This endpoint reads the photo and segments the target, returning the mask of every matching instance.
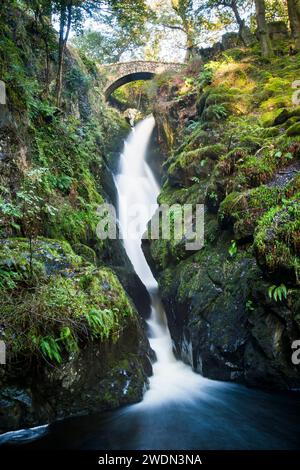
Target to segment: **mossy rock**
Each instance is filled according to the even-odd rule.
[[[214,180],[212,179],[207,187],[205,198],[205,203],[208,209],[211,213],[216,214],[218,211],[220,204],[223,200],[226,194],[226,181],[221,179],[222,178],[217,178]]]
[[[96,264],[97,260],[97,257],[95,251],[91,248],[86,245],[78,243],[78,244],[73,245],[72,247],[75,253],[80,256],[87,261],[92,264]]]
[[[74,253],[69,244],[63,241],[40,237],[32,241],[30,251],[30,245],[29,240],[22,238],[9,238],[0,240],[0,265],[8,271],[16,273],[22,278],[26,279],[33,275],[35,278],[48,276],[54,274],[61,273],[68,275],[73,271],[79,268],[82,263],[82,259]],[[30,269],[30,259],[33,264]]]
[[[233,97],[231,92],[228,90],[218,90],[218,89],[210,93],[208,97],[207,96],[206,105],[207,107],[214,104],[223,104],[232,102],[234,97]]]
[[[263,135],[266,138],[275,137],[279,135],[280,133],[280,129],[277,127],[271,127],[264,130]]]
[[[255,235],[254,245],[258,261],[261,266],[280,281],[288,283],[300,284],[300,240],[299,236],[300,226],[300,192],[296,196],[285,202],[286,204],[273,208],[265,214],[259,222]]]
[[[300,122],[298,122],[294,124],[287,129],[287,135],[290,137],[300,135]]]
[[[281,110],[278,114],[274,120],[274,126],[285,124],[289,119],[294,118],[300,117],[300,107],[299,107],[292,109],[288,109],[286,108]]]
[[[167,171],[168,179],[171,185],[187,186],[191,185],[191,183],[196,177],[201,178],[206,178],[211,172],[215,161],[226,151],[224,146],[220,144],[214,144],[186,152],[182,152],[170,166]]]
[[[0,241],[0,280],[2,287],[0,302],[1,320],[5,330],[10,352],[10,360],[16,357],[39,356],[43,353],[43,342],[52,338],[59,346],[59,356],[47,358],[60,363],[59,357],[71,351],[71,347],[77,350],[79,345],[94,337],[103,341],[113,338],[117,339],[122,323],[126,324],[126,319],[133,315],[133,308],[114,273],[108,268],[97,269],[93,264],[85,265],[81,257],[75,254],[68,243],[55,240],[39,239],[32,242],[33,250],[30,254],[28,241],[23,239],[9,239]],[[69,336],[62,336],[66,330]]]
[[[217,240],[220,235],[220,226],[219,226],[217,218],[214,216],[205,215],[205,223],[204,230],[205,232],[204,237],[205,243],[214,244]]]
[[[300,106],[297,106],[299,107],[295,107],[294,109],[289,110],[289,113],[290,117],[299,117],[300,119]]]
[[[236,167],[237,177],[242,179],[243,177],[248,186],[253,187],[268,183],[273,177],[277,170],[277,168],[281,162],[275,156],[275,152],[270,152],[268,148],[262,151],[259,156],[254,156],[250,155],[240,160]]]
[[[230,193],[221,203],[218,214],[218,220],[222,228],[233,227],[236,240],[242,240],[253,236],[253,235],[257,222],[262,215],[279,201],[281,193],[280,189],[263,185],[257,188],[240,193],[236,192]]]
[[[205,109],[202,115],[202,121],[211,122],[218,122],[226,120],[229,115],[230,109],[229,111],[229,107],[227,103],[224,103],[220,104],[212,104],[205,108]]]

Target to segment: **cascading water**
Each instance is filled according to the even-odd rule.
[[[141,238],[150,217],[149,206],[155,211],[159,188],[149,167],[146,162],[147,149],[154,126],[154,117],[149,117],[137,125],[126,140],[123,153],[120,160],[119,172],[115,179],[118,192],[119,219],[121,230],[126,231],[126,209],[137,203],[142,204],[147,208],[135,238],[124,238],[124,244],[128,255],[137,273],[149,291],[152,303],[152,313],[148,322],[150,343],[158,358],[153,367],[153,375],[150,379],[150,386],[141,403],[116,410],[110,413],[74,418],[45,427],[8,433],[0,438],[0,443],[28,442],[32,439],[40,438],[25,447],[31,449],[93,449],[102,450],[155,449],[184,449],[299,449],[299,428],[300,398],[289,394],[277,394],[248,389],[240,385],[213,381],[196,374],[182,362],[175,359],[172,350],[172,343],[166,321],[165,313],[158,294],[157,284],[145,259],[141,247]]]
[[[157,200],[159,189],[152,172],[146,161],[147,150],[155,124],[154,118],[150,116],[138,124],[132,131],[125,144],[124,151],[120,158],[119,171],[115,179],[118,196],[118,206],[119,220],[121,232],[124,236],[124,246],[128,256],[131,261],[136,272],[148,290],[152,301],[151,310],[151,316],[148,322],[149,328],[149,338],[151,347],[155,351],[157,359],[153,367],[153,375],[150,379],[150,387],[144,398],[143,405],[158,404],[164,401],[191,399],[192,393],[199,393],[201,382],[207,380],[192,372],[191,368],[175,359],[172,349],[172,343],[166,320],[165,313],[158,294],[158,287],[144,256],[141,246],[141,238],[146,229],[149,219],[153,214],[157,206]],[[128,216],[130,209],[136,207],[137,201],[141,208],[139,212],[139,225],[136,233],[130,233],[131,237],[124,235],[128,233]],[[133,209],[132,215],[136,214]]]

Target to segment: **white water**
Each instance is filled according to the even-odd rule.
[[[76,418],[60,422],[53,425],[13,432],[0,436],[0,444],[29,444],[29,450],[57,449],[92,449],[97,451],[139,449],[168,450],[223,449],[299,449],[299,427],[300,405],[299,398],[290,394],[278,395],[246,388],[240,385],[211,381],[193,373],[190,368],[174,358],[170,336],[166,323],[165,314],[158,295],[156,283],[142,253],[140,240],[138,236],[134,241],[125,241],[125,248],[138,274],[149,290],[152,300],[152,314],[148,323],[151,334],[150,342],[157,355],[157,361],[154,365],[154,373],[150,380],[150,387],[141,403],[116,410],[105,414],[99,420],[99,414]],[[137,126],[127,140],[120,164],[120,173],[116,179],[119,196],[120,220],[124,228],[126,201],[155,203],[159,189],[148,166],[145,162],[147,147],[154,125],[154,118],[148,118]],[[144,225],[148,222],[145,216]],[[141,226],[140,237],[143,230]]]
[[[150,379],[150,387],[144,397],[142,405],[157,405],[165,402],[176,401],[190,401],[195,395],[199,396],[201,384],[209,381],[194,373],[191,368],[176,359],[173,353],[171,337],[167,325],[166,316],[158,292],[158,286],[147,263],[141,248],[141,238],[146,228],[147,224],[157,205],[157,197],[159,193],[159,188],[152,172],[146,161],[147,150],[155,124],[154,118],[150,116],[141,122],[133,129],[125,143],[124,151],[120,158],[119,171],[115,179],[118,195],[118,208],[121,233],[126,234],[126,224],[127,220],[126,213],[133,204],[143,204],[152,209],[149,216],[150,210],[146,211],[140,225],[138,236],[134,239],[124,236],[124,246],[128,256],[131,261],[136,272],[150,293],[152,303],[151,308],[151,315],[148,322],[150,333],[149,338],[151,347],[155,351],[157,359],[153,366],[153,375]]]

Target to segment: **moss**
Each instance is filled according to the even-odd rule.
[[[40,353],[46,354],[42,347],[44,341],[55,341],[59,346],[61,354],[70,352],[71,343],[76,349],[92,338],[104,341],[110,338],[117,342],[119,336],[127,321],[126,318],[133,316],[133,309],[124,291],[114,273],[108,268],[97,269],[92,265],[85,265],[80,257],[76,256],[69,245],[55,240],[39,239],[34,243],[33,252],[33,275],[30,269],[30,259],[27,241],[22,239],[1,240],[0,261],[1,269],[11,273],[15,272],[20,276],[13,278],[14,282],[4,286],[5,294],[0,297],[1,320],[5,330],[6,338],[10,353],[9,357],[11,362],[16,357],[20,358],[33,356],[40,357]],[[63,336],[65,331],[68,331],[68,336]],[[40,273],[43,266],[43,277]]]
[[[78,207],[75,207],[68,202],[63,200],[62,205],[58,205],[59,209],[53,218],[49,220],[46,229],[47,235],[52,238],[64,239],[74,245],[78,243],[89,245],[92,241],[96,240],[96,228],[99,218],[96,212],[98,205],[92,205],[84,204],[82,208]]]
[[[230,112],[230,108],[229,107],[226,103],[221,103],[223,104],[212,104],[206,107],[203,113],[202,118],[202,122],[204,121],[208,122],[213,121],[224,121],[228,116]]]
[[[261,186],[252,190],[240,193],[234,192],[228,195],[221,204],[219,209],[218,216],[221,226],[225,227],[229,225],[233,227],[236,239],[243,239],[252,236],[258,219],[271,207],[277,202],[280,196],[280,190],[277,188],[273,188],[265,186]]]
[[[271,127],[266,129],[265,128],[263,135],[266,138],[274,137],[279,135],[280,133],[280,129],[276,127]]]
[[[211,90],[206,100],[206,107],[207,107],[214,104],[223,104],[232,102],[234,99],[235,91],[226,87],[224,87],[220,86]]]
[[[196,160],[199,162],[204,159],[208,158],[213,160],[217,160],[222,154],[226,150],[222,144],[214,144],[209,146],[201,147],[192,151],[182,153],[179,158],[180,163],[183,168]]]
[[[281,109],[277,109],[265,112],[262,114],[260,119],[261,119],[262,126],[266,128],[271,127],[273,127],[275,123],[276,125],[276,119],[279,117],[282,112],[284,108],[279,108]]]
[[[206,177],[210,172],[214,161],[218,159],[225,151],[224,145],[218,144],[214,144],[186,152],[185,151],[178,155],[168,169],[168,177],[170,182],[174,184],[190,184],[194,181],[195,177]]]
[[[73,244],[72,248],[76,254],[77,254],[87,261],[92,264],[96,264],[97,259],[96,258],[96,254],[94,250],[86,245],[79,243],[74,245]]]
[[[272,177],[275,172],[276,168],[276,162],[274,157],[267,155],[261,158],[253,157],[248,157],[245,162],[240,165],[239,169],[240,173],[244,175],[249,183],[250,186],[255,186],[266,183]]]
[[[293,198],[284,201],[284,204],[274,207],[263,216],[259,222],[255,235],[254,244],[259,262],[271,273],[276,275],[286,282],[293,282],[300,283],[300,240],[299,236],[300,230],[300,202],[299,204],[300,193],[297,193]]]
[[[1,239],[0,244],[0,266],[8,272],[15,273],[19,275],[20,280],[24,279],[29,281],[33,273],[35,279],[43,278],[47,275],[58,272],[65,273],[69,273],[69,271],[76,270],[82,262],[81,258],[75,254],[67,242],[39,237],[38,239],[32,241],[32,252],[30,249],[29,240],[22,238]],[[32,273],[30,269],[30,258],[32,255]]]
[[[290,137],[298,135],[300,135],[300,123],[298,122],[294,124],[287,129],[287,135]]]
[[[185,139],[182,145],[176,150],[176,154],[177,154],[181,153],[184,149],[186,151],[195,150],[201,146],[205,146],[209,144],[210,138],[209,134],[204,130],[200,124],[198,124],[191,134],[188,134]]]

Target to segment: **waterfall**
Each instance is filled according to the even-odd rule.
[[[136,207],[137,203],[146,210],[139,212],[139,219],[140,225],[136,232],[136,236],[124,237],[124,246],[128,256],[137,274],[148,290],[151,298],[151,315],[148,322],[149,330],[149,339],[151,347],[155,351],[157,360],[153,366],[153,375],[150,379],[150,388],[145,394],[142,406],[155,404],[159,404],[165,401],[169,402],[175,400],[190,400],[194,394],[200,392],[201,382],[206,380],[192,371],[190,367],[175,358],[173,351],[171,337],[167,324],[165,312],[158,291],[158,286],[147,263],[141,248],[141,238],[146,229],[149,220],[157,207],[157,199],[160,189],[149,166],[146,161],[147,151],[155,124],[154,117],[150,116],[138,124],[131,132],[124,145],[124,150],[120,158],[119,169],[115,179],[118,197],[118,212],[121,234],[127,233],[128,215],[132,207]],[[136,214],[134,209],[131,213]]]
[[[164,310],[159,296],[158,287],[141,249],[141,238],[151,214],[156,208],[159,189],[152,172],[146,162],[147,150],[155,124],[152,116],[137,124],[126,140],[120,160],[119,171],[115,178],[118,194],[118,204],[120,227],[124,234],[126,230],[127,207],[137,203],[147,205],[149,210],[144,212],[135,237],[124,238],[124,246],[138,275],[148,290],[151,298],[151,314],[148,325],[150,343],[158,359],[153,365],[153,375],[150,379],[149,387],[140,403],[120,408],[102,415],[94,414],[74,418],[38,428],[8,433],[0,437],[0,443],[20,444],[29,443],[29,450],[54,449],[91,449],[99,451],[118,450],[152,450],[239,449],[299,449],[299,427],[300,401],[298,395],[268,393],[247,388],[240,385],[209,380],[194,373],[192,369],[174,357],[171,339]]]

